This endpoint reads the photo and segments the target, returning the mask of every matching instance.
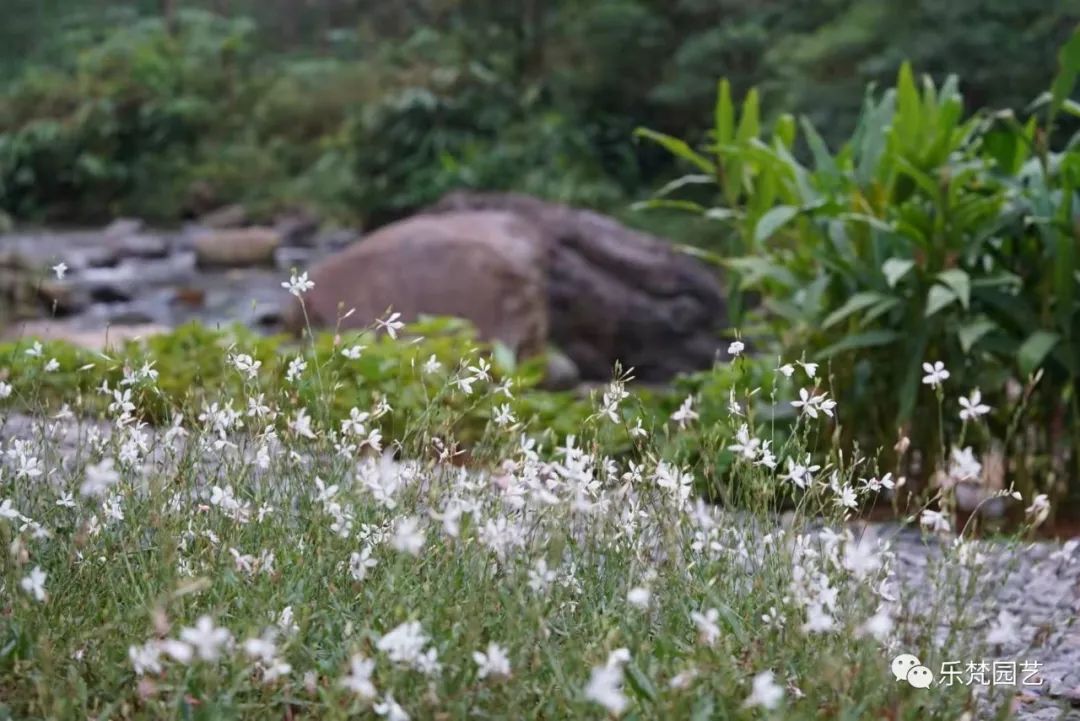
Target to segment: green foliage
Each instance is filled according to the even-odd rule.
[[[989,432],[1012,446],[1020,476],[1059,479],[1077,472],[1067,467],[1080,423],[1076,396],[1080,367],[1080,319],[1076,193],[1080,158],[1075,135],[1058,150],[1049,146],[1056,112],[1063,109],[1076,81],[1075,39],[1062,51],[1060,73],[1045,114],[1020,122],[1011,111],[965,114],[957,79],[917,81],[909,65],[902,65],[894,87],[881,94],[868,91],[854,134],[836,153],[831,152],[808,118],[801,119],[802,135],[811,162],[805,165],[793,153],[793,123],[782,118],[767,135],[758,127],[756,94],[748,94],[738,118],[726,83],[721,84],[712,141],[700,152],[671,138],[645,132],[703,173],[668,185],[654,204],[671,204],[668,191],[706,180],[716,186],[721,206],[689,205],[722,224],[726,239],[716,248],[744,291],[758,292],[763,302],[755,315],[788,353],[808,352],[829,363],[848,434],[866,447],[889,445],[898,428],[906,429],[923,453],[933,456],[940,433],[937,397],[920,383],[924,361],[943,361],[951,373],[949,392],[964,394],[977,387],[998,407],[1004,407],[1009,385],[1028,386],[1028,420],[1043,433],[1015,434],[1017,419],[998,414]],[[955,416],[941,420],[948,426],[960,426]]]
[[[864,84],[889,80],[905,56],[940,80],[949,72],[958,72],[972,105],[1019,107],[1055,65],[1052,49],[1080,18],[1080,0],[1048,4],[1043,0],[883,4],[874,0],[736,2],[732,0],[511,0],[507,2],[314,0],[302,6],[247,0],[177,0],[171,23],[156,0],[54,3],[14,0],[0,33],[0,210],[18,219],[96,220],[120,212],[168,222],[227,203],[244,202],[259,216],[298,205],[347,222],[377,222],[410,212],[455,186],[514,189],[610,210],[672,172],[669,158],[644,144],[635,149],[625,142],[635,126],[645,125],[679,137],[700,138],[719,75],[728,77],[736,94],[761,87],[761,107],[807,114],[827,142],[836,143],[852,130]],[[766,113],[757,120],[769,127],[777,117]],[[793,134],[793,124],[782,121],[781,133]]]

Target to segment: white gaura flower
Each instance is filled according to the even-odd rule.
[[[940,512],[927,509],[920,514],[920,523],[923,528],[932,533],[947,533],[951,532],[951,525],[948,519]]]
[[[742,342],[737,340],[730,343],[727,350],[728,354],[732,357],[738,357],[745,349],[745,344]]]
[[[637,587],[630,589],[627,595],[627,601],[634,607],[642,610],[647,609],[650,603],[651,593],[649,589],[645,587]]]
[[[230,359],[235,369],[250,380],[256,379],[260,368],[262,364],[261,361],[254,360],[251,355],[243,354],[238,354]]]
[[[677,423],[680,429],[684,429],[688,423],[698,419],[698,413],[692,409],[693,401],[693,396],[688,396],[682,403],[679,408],[671,415],[671,419]]]
[[[503,427],[509,426],[516,423],[516,419],[509,404],[504,403],[496,407],[492,418],[496,426]]]
[[[349,562],[349,571],[352,578],[358,582],[363,581],[366,577],[369,570],[377,565],[378,561],[372,557],[372,549],[370,545],[366,545],[360,552],[351,552]]]
[[[119,481],[120,475],[114,468],[114,459],[107,458],[96,464],[88,465],[85,470],[85,479],[80,488],[80,493],[84,496],[99,497],[103,495],[114,485]]]
[[[300,408],[292,419],[290,419],[288,424],[290,429],[295,435],[309,439],[314,439],[317,437],[312,429],[311,424],[312,419],[308,415],[306,409]]]
[[[405,324],[400,321],[401,316],[401,312],[394,312],[384,319],[377,319],[375,322],[377,328],[385,329],[388,335],[393,339],[397,339],[397,332],[403,328]]]
[[[857,633],[858,636],[870,636],[880,643],[886,643],[889,639],[892,633],[894,626],[894,622],[886,607],[880,604],[875,613],[859,626]]]
[[[1000,611],[996,620],[989,630],[986,637],[986,643],[990,645],[1012,645],[1019,644],[1021,641],[1019,630],[1019,619],[1011,613],[1004,609]]]
[[[961,407],[959,414],[960,420],[967,421],[975,420],[991,411],[990,406],[982,403],[981,391],[977,388],[971,391],[969,397],[962,397],[958,400]]]
[[[32,357],[40,357],[43,353],[43,348],[42,344],[38,341],[34,341],[31,347],[26,350],[25,354]]]
[[[814,603],[807,607],[807,619],[802,627],[803,633],[824,633],[835,629],[835,620],[828,612],[822,604],[818,603]]]
[[[625,711],[629,704],[629,700],[623,692],[623,666],[629,659],[629,653],[624,649],[620,649],[610,655],[605,665],[594,667],[584,691],[585,698],[602,706],[612,715],[619,716]]]
[[[802,367],[807,376],[811,379],[816,379],[819,363],[810,362],[796,361],[797,364]]]
[[[975,457],[973,450],[969,447],[961,449],[953,447],[950,454],[950,461],[948,474],[952,482],[977,481],[982,476],[982,465]]]
[[[1026,517],[1036,526],[1041,525],[1048,517],[1051,507],[1049,499],[1046,494],[1037,494],[1033,500],[1031,505],[1025,509]]]
[[[399,519],[395,525],[394,533],[391,539],[391,547],[400,552],[408,553],[414,556],[419,556],[423,548],[425,540],[425,533],[420,527],[420,522],[418,518],[413,516],[409,516]]]
[[[756,675],[752,682],[752,692],[744,702],[743,706],[748,708],[753,707],[760,707],[770,710],[775,709],[780,703],[784,696],[784,689],[775,682],[775,677],[773,671],[765,671]]]
[[[230,632],[225,628],[217,627],[209,616],[204,615],[198,618],[194,627],[182,628],[179,639],[192,647],[198,659],[211,662],[215,661],[220,657],[222,648],[228,645],[232,639]]]
[[[473,653],[473,659],[478,667],[477,674],[480,679],[491,677],[509,677],[511,670],[509,658],[504,648],[493,642],[488,644],[486,651]]]
[[[789,457],[787,460],[787,472],[783,479],[789,481],[801,489],[805,489],[812,484],[814,479],[813,474],[820,470],[820,465],[812,464],[810,456],[808,454],[804,462],[800,463]]]
[[[0,399],[5,399],[11,396],[13,391],[13,387],[9,384],[5,382],[0,381]]]
[[[795,367],[789,363],[787,364],[782,364],[775,369],[787,378],[791,378],[795,371]]]
[[[69,268],[65,263],[61,261],[52,267],[51,270],[54,272],[56,279],[61,280],[65,278],[66,273]]]
[[[360,345],[354,345],[347,348],[343,349],[341,353],[343,357],[352,360],[358,360],[366,346]]]
[[[349,672],[339,680],[338,685],[350,691],[366,701],[377,697],[377,690],[371,679],[375,666],[375,661],[367,658],[361,654],[356,654],[351,657]]]
[[[20,587],[37,601],[42,602],[46,600],[45,582],[48,575],[39,567],[35,566],[28,576],[24,578],[20,581]]]
[[[928,362],[922,363],[922,369],[926,374],[922,379],[922,383],[935,389],[951,376],[949,372],[941,361],[937,361],[932,364]]]
[[[141,646],[130,645],[128,651],[128,656],[136,675],[140,676],[150,673],[156,674],[162,672],[162,666],[160,660],[161,649],[159,644],[153,640]]]
[[[286,380],[291,383],[295,382],[303,373],[307,366],[306,362],[302,357],[298,356],[291,360],[287,368],[286,375]]]
[[[717,623],[719,616],[719,611],[715,607],[707,610],[703,613],[699,611],[695,611],[690,614],[691,619],[694,623],[697,629],[700,642],[705,645],[709,646],[714,645],[721,635],[720,629]]]
[[[296,297],[299,297],[314,287],[314,282],[309,280],[307,271],[299,275],[292,273],[288,281],[281,283],[281,286],[287,290]]]
[[[60,369],[60,365],[57,359],[53,358],[48,361],[44,367],[44,371],[48,373],[54,372]]]
[[[430,375],[437,372],[441,369],[442,365],[438,360],[433,353],[423,365],[422,369],[425,374]]]
[[[386,717],[388,721],[410,721],[410,717],[400,705],[395,700],[393,696],[388,694],[383,701],[373,707],[376,714]]]

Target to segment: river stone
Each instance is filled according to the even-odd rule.
[[[281,244],[281,237],[274,229],[261,227],[218,230],[201,233],[194,238],[194,246],[198,267],[224,267],[273,266],[275,252]]]
[[[626,227],[604,215],[517,194],[454,192],[426,212],[435,217],[464,210],[489,209],[510,212],[535,229],[544,241],[547,271],[546,284],[551,341],[573,361],[584,380],[607,380],[617,361],[625,369],[633,368],[636,379],[660,383],[679,373],[706,368],[725,353],[719,337],[728,325],[724,297],[716,272],[689,255],[676,251],[669,241]]]
[[[544,245],[537,228],[508,212],[472,211],[435,216],[418,216],[383,227],[361,241],[313,266],[309,274],[316,287],[303,297],[313,326],[334,326],[347,310],[355,310],[341,321],[341,328],[361,328],[382,317],[391,306],[407,322],[423,315],[448,315],[470,319],[483,339],[497,339],[519,354],[530,356],[544,349],[548,322],[545,303]],[[288,326],[297,331],[304,322],[295,303],[288,315]]]

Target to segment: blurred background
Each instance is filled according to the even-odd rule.
[[[764,110],[806,115],[833,145],[850,134],[869,82],[891,83],[902,59],[935,78],[958,74],[966,106],[1024,108],[1055,73],[1057,49],[1080,18],[1079,0],[754,0],[141,0],[3,0],[0,28],[0,223],[95,223],[126,215],[168,225],[236,202],[258,218],[298,207],[346,224],[373,227],[431,202],[452,188],[512,189],[625,215],[625,208],[675,172],[670,154],[632,140],[633,129],[645,126],[694,141],[704,137],[720,76],[729,78],[737,96],[757,85]],[[635,222],[663,223],[663,215]]]

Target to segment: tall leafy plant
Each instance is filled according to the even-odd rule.
[[[1064,114],[1080,115],[1080,106],[1069,99],[1080,74],[1080,32],[1061,49],[1059,72],[1050,92],[1031,108],[1025,122],[1010,111],[966,113],[956,77],[938,85],[928,78],[918,80],[907,63],[900,68],[895,86],[881,93],[868,89],[854,134],[838,151],[831,151],[809,120],[781,116],[768,136],[761,131],[756,93],[749,92],[738,114],[726,82],[720,82],[711,142],[699,150],[676,138],[645,130],[639,132],[693,165],[696,172],[666,185],[647,205],[675,206],[698,212],[723,224],[715,256],[729,269],[734,293],[756,292],[763,301],[754,316],[787,353],[807,353],[830,364],[837,388],[851,389],[845,401],[848,439],[888,447],[900,428],[928,453],[934,452],[944,426],[961,425],[955,412],[939,413],[939,398],[920,383],[923,362],[942,360],[952,372],[951,397],[978,388],[1000,408],[981,442],[1007,441],[1021,478],[1079,477],[1075,448],[1080,447],[1080,408],[1075,397],[1080,370],[1080,327],[1077,188],[1080,181],[1080,133],[1054,147],[1055,126]],[[714,207],[682,198],[688,185],[713,185],[720,202]],[[1036,432],[1017,433],[1017,387]]]

